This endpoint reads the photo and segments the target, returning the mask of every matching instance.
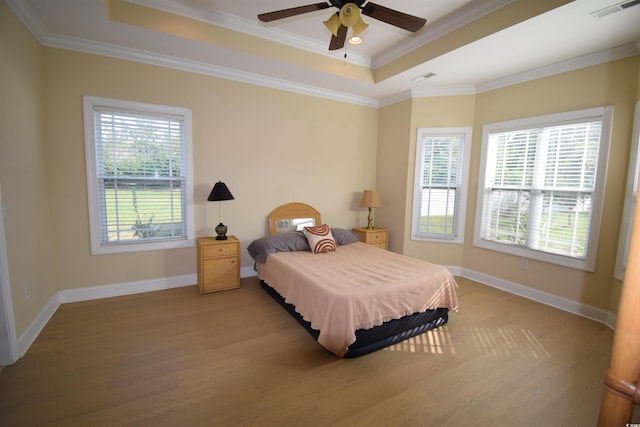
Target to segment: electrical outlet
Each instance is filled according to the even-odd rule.
[[[520,262],[520,268],[524,270],[527,270],[528,268],[528,260],[523,258]]]

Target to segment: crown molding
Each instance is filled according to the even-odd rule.
[[[231,80],[344,102],[376,108],[387,106],[407,99],[423,97],[466,95],[481,93],[582,68],[637,55],[640,51],[638,42],[563,61],[476,85],[452,86],[412,89],[379,100],[326,89],[233,69],[135,49],[56,35],[45,36],[41,43],[47,46],[61,48],[129,60]]]
[[[343,92],[329,90],[325,88],[293,82],[234,69],[146,51],[99,42],[90,41],[59,35],[51,35],[46,37],[42,44],[51,47],[60,48],[122,59],[200,74],[297,93],[317,97],[360,105],[377,108],[379,104],[377,99],[358,96]]]
[[[380,100],[380,107],[385,107],[395,103],[410,99],[433,97],[469,95],[476,95],[476,89],[475,85],[462,85],[460,86],[448,86],[425,88],[415,88],[384,98]]]
[[[384,98],[380,100],[380,105],[379,103],[380,108],[392,105],[396,103],[411,99],[413,98],[411,90],[406,90]]]
[[[636,55],[640,53],[639,43],[636,42],[578,57],[577,57],[518,73],[488,82],[482,83],[476,86],[478,93],[494,90],[521,83],[587,67],[617,60]]]
[[[203,22],[271,41],[291,47],[301,49],[327,57],[335,58],[339,55],[342,59],[354,64],[370,68],[372,64],[372,58],[357,52],[349,52],[347,59],[343,58],[342,50],[332,52],[327,50],[327,45],[275,27],[266,28],[255,21],[242,18],[218,11],[212,11],[204,12],[173,3],[169,5],[160,0],[127,0],[144,7],[149,7]]]
[[[10,8],[19,18],[39,42],[39,43],[44,45],[47,33],[44,26],[28,3],[20,0],[6,0],[7,4]]]
[[[403,56],[420,47],[444,36],[449,33],[458,29],[515,1],[516,0],[477,0],[451,13],[429,25],[417,34],[415,38],[410,38],[383,51],[374,57],[372,63],[372,68],[377,69]]]
[[[412,97],[430,97],[447,96],[468,95],[472,95],[476,94],[476,89],[475,85],[456,85],[454,86],[447,86],[428,88],[415,88],[411,90]]]
[[[43,26],[26,2],[15,0],[6,0],[10,7],[23,22],[41,44],[45,46],[72,50],[149,64],[272,88],[317,97],[376,108],[387,106],[408,99],[424,97],[465,95],[481,93],[586,67],[629,57],[640,54],[640,40],[613,49],[609,49],[526,71],[475,85],[439,87],[412,89],[379,99],[354,95],[346,92],[329,90],[319,87],[261,75],[229,68],[141,50],[100,42],[91,41],[54,34],[47,34]],[[514,0],[493,0],[491,8],[498,8]],[[489,7],[482,9],[488,14]],[[479,8],[476,13],[482,13]]]
[[[412,89],[384,98],[380,100],[380,107],[384,107],[395,103],[414,98],[444,96],[471,95],[490,91],[558,74],[625,58],[640,54],[640,41],[590,54],[578,57],[519,73],[476,85],[452,86]]]

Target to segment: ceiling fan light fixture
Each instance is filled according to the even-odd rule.
[[[348,42],[353,45],[358,45],[362,43],[363,42],[363,38],[359,36],[354,35],[348,39]]]
[[[330,3],[325,1],[307,5],[258,14],[258,19],[262,22],[268,22],[326,9],[332,7],[340,10],[323,23],[332,35],[329,45],[329,51],[343,48],[347,38],[347,32],[350,27],[352,36],[358,36],[368,28],[368,24],[363,21],[361,15],[365,15],[371,18],[411,32],[417,32],[425,25],[426,19],[411,15],[386,7],[379,5],[367,0],[330,0]],[[626,0],[632,2],[640,0]]]
[[[360,11],[357,5],[353,3],[348,3],[343,5],[339,13],[340,23],[347,27],[352,27],[361,19],[360,15]]]
[[[358,36],[364,31],[367,29],[369,25],[363,21],[361,17],[360,17],[356,23],[352,26],[352,32],[354,37]]]
[[[333,35],[337,37],[339,26],[340,28],[340,22],[339,13],[336,13],[331,16],[328,20],[323,22],[326,27]]]

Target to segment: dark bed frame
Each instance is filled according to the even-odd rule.
[[[360,329],[356,331],[356,341],[349,348],[343,358],[353,358],[365,355],[418,335],[446,324],[448,320],[448,308],[439,308],[434,310],[428,310],[385,322],[381,325],[368,329]],[[286,226],[294,220],[311,219],[317,225],[321,224],[320,214],[315,208],[303,203],[289,203],[276,208],[269,216],[270,235],[276,234],[280,230],[287,231]],[[295,310],[295,306],[286,302],[282,296],[268,284],[261,280],[261,287],[293,317],[317,340],[319,331],[312,328],[310,323],[304,320],[300,314]]]
[[[385,322],[381,325],[368,329],[360,329],[356,331],[356,340],[345,354],[343,358],[353,358],[362,356],[392,345],[446,324],[448,320],[448,308],[443,308],[416,313],[397,319]],[[320,331],[312,328],[310,322],[304,320],[300,314],[295,311],[295,306],[287,302],[277,291],[261,280],[260,282],[263,289],[276,301],[312,335],[317,340]]]

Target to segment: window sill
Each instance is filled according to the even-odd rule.
[[[194,247],[195,245],[195,241],[192,237],[191,239],[171,240],[167,240],[154,242],[136,243],[117,243],[109,245],[92,245],[91,255],[100,255],[124,253],[174,249]]]
[[[580,270],[591,272],[595,271],[595,259],[592,260],[588,257],[584,259],[579,259],[561,255],[548,253],[520,246],[509,245],[496,243],[480,239],[474,239],[474,246],[486,249],[526,258],[563,266]]]

